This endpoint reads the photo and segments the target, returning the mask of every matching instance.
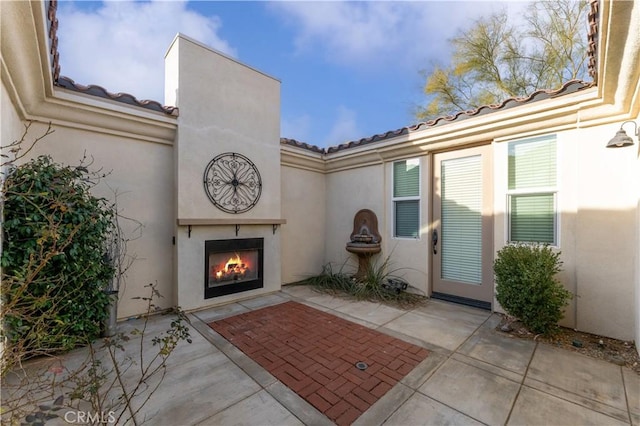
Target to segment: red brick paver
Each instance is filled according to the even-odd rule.
[[[212,322],[208,325],[304,399],[339,425],[349,425],[389,390],[429,354],[428,350],[299,303],[291,301]],[[355,367],[355,362],[364,362],[369,366],[365,371]]]

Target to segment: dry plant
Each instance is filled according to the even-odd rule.
[[[155,301],[160,296],[154,284],[148,284],[149,295],[137,298],[148,304],[142,328],[98,339],[110,303],[114,303],[113,294],[124,285],[126,274],[136,257],[126,252],[127,243],[140,236],[142,224],[118,214],[118,192],[113,190],[113,204],[88,194],[107,174],[89,171],[86,154],[77,167],[55,165],[51,159],[40,157],[28,163],[27,172],[14,163],[29,154],[37,142],[53,132],[50,124],[41,135],[27,143],[30,121],[21,138],[2,148],[2,194],[0,201],[2,212],[2,274],[0,308],[2,402],[0,416],[3,424],[44,424],[47,420],[74,415],[72,423],[96,424],[117,423],[140,424],[139,412],[161,384],[166,372],[168,358],[182,339],[191,342],[185,316],[179,308],[170,310],[175,316],[165,332],[151,338],[147,326],[150,315],[161,312]],[[133,224],[133,237],[122,229],[123,219]],[[70,222],[65,216],[70,213],[76,215]],[[24,179],[16,183],[16,176],[21,174]],[[86,193],[86,198],[77,198],[79,193]],[[53,184],[43,183],[47,176]]]
[[[391,269],[391,259],[390,255],[383,258],[371,259],[363,276],[357,278],[345,271],[346,261],[336,272],[331,264],[324,265],[321,274],[308,277],[296,284],[310,285],[317,289],[322,291],[342,293],[359,300],[365,300],[390,304],[407,308],[417,306],[426,301],[426,296],[419,293],[419,290],[411,286],[398,275],[401,269]],[[409,287],[411,291],[404,291]]]
[[[167,372],[167,361],[181,340],[191,343],[187,318],[180,309],[160,312],[173,315],[167,330],[153,337],[149,337],[148,327],[150,319],[160,311],[153,301],[161,296],[154,285],[148,284],[149,296],[137,298],[147,302],[147,312],[140,327],[92,342],[87,347],[77,349],[63,356],[51,355],[25,363],[18,368],[3,374],[2,393],[2,422],[9,424],[45,425],[47,420],[62,419],[71,423],[94,424],[141,424],[140,411],[161,385]]]
[[[27,156],[38,142],[54,132],[52,125],[49,121],[47,128],[43,133],[43,134],[35,138],[30,143],[25,143],[27,136],[34,121],[29,121],[24,124],[24,130],[20,139],[15,140],[5,146],[0,146],[0,169],[2,169],[6,166],[12,166],[19,160]]]

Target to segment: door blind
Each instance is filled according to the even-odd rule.
[[[441,214],[442,267],[441,279],[472,284],[482,284],[482,167],[480,155],[462,158],[447,160],[441,162],[442,209]]]

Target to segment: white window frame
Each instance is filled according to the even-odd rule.
[[[394,161],[391,166],[391,181],[392,219],[392,239],[419,240],[421,235],[420,228],[422,213],[421,198],[422,200],[422,163],[421,158],[417,157]],[[408,163],[411,162],[416,162],[418,169],[418,195],[414,196],[398,197],[394,196],[395,192],[395,173],[394,175],[395,164],[402,162]],[[396,230],[397,226],[396,219],[396,202],[401,201],[418,201],[418,224],[417,235],[416,237],[402,236],[398,236]]]
[[[521,243],[543,244],[547,244],[552,247],[559,248],[559,222],[558,201],[559,169],[559,148],[557,135],[551,134],[538,137],[514,140],[508,141],[506,155],[507,164],[506,171],[508,176],[509,170],[509,145],[513,143],[520,143],[530,141],[544,137],[548,137],[550,139],[554,138],[556,143],[556,151],[555,186],[545,186],[522,189],[509,189],[508,177],[506,183],[506,235],[507,243],[512,243],[511,234],[511,221],[512,217],[511,204],[512,196],[525,195],[553,195],[553,242],[549,243],[530,241]]]

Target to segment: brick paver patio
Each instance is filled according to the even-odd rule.
[[[279,380],[339,425],[350,424],[423,360],[428,356],[429,351],[423,348],[296,302],[290,301],[209,323],[209,326],[263,367]],[[364,371],[356,367],[357,362],[365,362],[368,366]]]

